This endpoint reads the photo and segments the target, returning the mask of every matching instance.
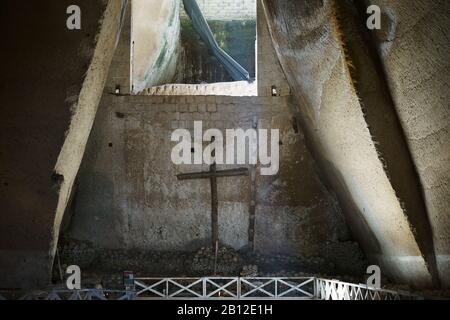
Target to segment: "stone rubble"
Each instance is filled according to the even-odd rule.
[[[348,257],[349,273],[343,272],[342,261],[346,261],[340,252],[340,267],[337,268],[336,263],[320,256],[307,257],[301,256],[291,256],[279,254],[273,255],[266,255],[256,252],[242,250],[238,251],[226,246],[220,246],[217,255],[217,264],[215,269],[215,251],[210,247],[202,247],[193,252],[154,252],[135,250],[113,250],[94,248],[87,243],[70,241],[61,248],[61,264],[63,276],[66,266],[74,264],[79,265],[83,273],[83,279],[87,285],[91,281],[93,286],[100,283],[105,287],[111,287],[111,284],[119,288],[122,284],[122,271],[127,270],[133,271],[135,276],[154,277],[190,277],[213,276],[270,277],[309,277],[313,276],[355,283],[364,283],[365,262],[357,257]],[[54,270],[54,282],[60,282],[59,268],[56,263]],[[354,268],[356,263],[360,263],[362,267]]]

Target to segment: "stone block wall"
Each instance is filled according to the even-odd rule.
[[[231,20],[254,20],[256,16],[256,0],[196,0],[203,14],[207,20],[220,20],[224,21]],[[182,0],[180,0],[181,6],[182,7],[180,11],[182,18],[188,18],[183,6]]]
[[[208,180],[178,181],[176,175],[180,173],[196,172],[209,169],[207,165],[174,165],[171,161],[171,151],[176,142],[171,142],[171,133],[178,128],[192,129],[194,121],[203,121],[203,129],[216,128],[221,130],[252,127],[253,120],[256,116],[260,128],[276,128],[280,130],[280,172],[274,176],[261,176],[257,173],[256,242],[256,249],[266,253],[283,253],[295,255],[317,255],[328,242],[337,243],[348,238],[348,234],[335,198],[322,184],[316,172],[314,161],[305,146],[303,134],[294,124],[289,97],[162,96],[121,96],[105,95],[94,129],[79,178],[79,185],[72,221],[64,236],[76,240],[88,241],[96,247],[105,248],[157,250],[192,250],[210,243],[211,229],[210,185]],[[250,189],[250,177],[218,178],[219,214],[219,236],[222,243],[240,249],[248,244]],[[218,166],[223,169],[243,166]]]

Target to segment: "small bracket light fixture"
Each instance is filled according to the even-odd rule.
[[[276,86],[274,85],[273,84],[271,88],[272,96],[276,97],[274,96],[278,96],[278,90]]]
[[[116,95],[120,95],[120,91],[121,93],[120,89],[120,85],[117,85],[115,89],[115,93]]]

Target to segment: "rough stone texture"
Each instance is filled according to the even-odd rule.
[[[299,102],[298,110],[293,109],[289,97],[270,98],[272,85],[276,85],[282,97],[289,94],[270,41],[266,21],[258,18],[259,97],[248,98],[214,97],[117,97],[109,94],[120,84],[122,93],[130,93],[129,77],[131,33],[129,15],[104,95],[83,166],[73,219],[65,233],[67,237],[91,241],[99,251],[109,247],[135,257],[131,248],[139,248],[152,258],[151,247],[188,250],[209,242],[209,187],[207,182],[179,182],[173,179],[176,173],[200,169],[188,167],[174,168],[164,156],[170,148],[169,133],[176,128],[191,128],[194,119],[203,119],[210,127],[250,126],[251,118],[258,115],[261,127],[281,127],[282,168],[277,177],[258,178],[257,247],[271,254],[280,252],[309,256],[318,253],[335,264],[348,258],[347,252],[359,252],[348,240],[347,231],[339,216],[340,209],[331,193],[325,189],[315,171],[315,165],[304,145],[307,141],[338,195],[347,220],[371,259],[381,263],[383,271],[398,282],[408,282],[416,286],[430,285],[432,262],[426,247],[433,244],[424,237],[421,194],[413,199],[418,182],[403,164],[408,160],[397,131],[402,129],[419,177],[432,230],[440,279],[447,288],[449,283],[449,138],[449,40],[449,1],[370,0],[383,9],[383,29],[375,35],[392,102],[378,94],[383,79],[378,70],[367,69],[369,75],[358,74],[368,57],[354,60],[356,71],[348,72],[351,52],[344,56],[343,44],[354,53],[362,52],[351,32],[339,34],[346,25],[337,21],[328,1],[311,0],[307,2],[278,0],[267,1],[270,26],[281,62]],[[0,153],[1,181],[0,204],[0,287],[19,287],[45,283],[48,279],[62,216],[70,201],[75,178],[91,127],[118,33],[121,10],[119,1],[61,1],[48,4],[42,1],[17,2],[5,1],[0,2],[0,19],[4,32],[3,67]],[[238,248],[246,244],[249,184],[244,178],[219,179],[221,230],[224,242]],[[69,4],[80,4],[83,14],[82,30],[69,32],[65,27],[65,10]],[[156,45],[154,59],[170,63],[171,54],[158,59],[163,51]],[[106,261],[123,259],[123,255],[102,251]],[[368,106],[381,107],[387,123],[380,126],[381,113]],[[402,128],[394,122],[394,112],[387,107],[395,107]],[[392,142],[382,133],[397,130]],[[412,192],[406,196],[402,188],[412,182]],[[82,250],[79,254],[89,260],[91,250]],[[395,145],[402,165],[396,166]],[[298,122],[302,123],[307,139],[303,138]],[[354,85],[355,75],[364,81]],[[98,32],[103,13],[103,28]],[[374,75],[372,84],[366,79]]]
[[[131,88],[130,74],[131,66],[131,54],[130,50],[131,46],[131,27],[132,1],[128,1],[126,11],[123,18],[122,26],[116,49],[111,63],[111,67],[109,71],[104,92],[115,93],[116,89],[120,88],[120,94],[131,94]]]
[[[450,44],[448,32],[450,28],[450,2],[445,0],[421,1],[398,0],[394,1],[374,0],[365,2],[379,5],[382,10],[382,30],[376,33],[377,44],[386,74],[390,90],[421,180],[429,217],[433,229],[436,258],[442,284],[450,287],[450,215],[448,210],[450,202],[450,136],[449,132],[450,122],[450,89]]]
[[[258,96],[272,96],[272,86],[276,87],[278,97],[279,96],[284,96],[291,95],[291,91],[274,48],[268,27],[261,0],[257,0],[257,78]]]
[[[171,150],[176,143],[170,141],[171,132],[178,128],[193,129],[193,120],[203,120],[205,129],[251,128],[253,117],[258,117],[260,128],[279,128],[281,132],[280,173],[275,176],[257,178],[256,249],[265,253],[282,253],[294,255],[313,255],[323,248],[327,242],[337,243],[347,240],[349,236],[334,197],[325,189],[316,173],[314,162],[304,144],[302,132],[293,126],[293,115],[290,109],[290,97],[269,97],[175,96],[171,97],[151,96],[133,96],[118,97],[105,94],[85,158],[71,223],[65,237],[90,242],[96,247],[102,248],[160,250],[191,250],[210,243],[210,190],[209,181],[178,181],[175,174],[208,170],[206,165],[173,165],[170,158]],[[219,235],[222,242],[238,250],[248,244],[248,213],[250,190],[248,177],[233,177],[218,179],[219,203]]]
[[[132,92],[139,92],[148,87],[171,82],[176,70],[176,66],[180,49],[180,24],[178,0],[132,0],[131,52]]]
[[[61,265],[63,269],[69,265],[75,263],[83,270],[83,285],[87,287],[93,287],[101,283],[104,288],[123,288],[123,281],[122,276],[123,270],[132,270],[137,277],[168,277],[225,276],[296,277],[312,276],[339,279],[356,283],[363,283],[367,266],[363,253],[356,243],[348,242],[328,246],[327,252],[319,252],[314,256],[294,256],[279,254],[273,254],[265,255],[260,253],[243,250],[238,250],[225,246],[221,246],[218,251],[216,269],[214,264],[215,258],[215,251],[210,247],[202,247],[193,251],[161,251],[110,249],[97,248],[86,242],[78,241],[64,241],[61,253]],[[53,271],[55,280],[60,279],[57,268]],[[383,285],[387,285],[388,281],[383,281]],[[326,259],[322,257],[326,253]]]
[[[434,278],[435,285],[439,285],[436,262],[434,255],[433,236],[428,217],[420,181],[398,117],[394,103],[390,94],[377,52],[370,38],[370,34],[366,27],[365,14],[366,6],[354,7],[354,2],[349,0],[341,0],[337,7],[337,14],[342,32],[342,40],[345,47],[348,59],[353,64],[350,73],[358,96],[360,100],[365,119],[371,135],[376,144],[377,151],[383,162],[385,170],[398,198],[401,199],[403,209],[414,231],[415,238],[425,257]]]
[[[95,115],[96,101],[101,95],[118,33],[122,1],[67,1],[63,0],[55,2],[31,1],[26,2],[2,1],[0,7],[0,17],[4,38],[8,45],[3,48],[1,121],[0,164],[2,168],[0,202],[0,287],[19,287],[46,284],[49,279],[55,246],[59,233],[59,221],[69,200],[70,190],[84,151],[84,147]],[[83,13],[82,31],[69,31],[66,27],[66,8],[73,4],[79,5]]]
[[[402,209],[402,202],[409,199],[399,199],[392,184],[367,123],[349,71],[350,63],[344,53],[341,31],[335,10],[334,1],[315,1],[305,2],[264,0],[264,5],[275,47],[286,75],[296,97],[304,126],[310,145],[338,194],[348,221],[370,259],[380,264],[383,271],[397,281],[409,283],[415,286],[430,286],[432,278],[424,257],[428,253],[423,251],[417,241],[407,213]]]
[[[220,20],[224,21],[231,20],[250,20],[255,19],[256,15],[256,0],[196,0],[203,14],[207,20]],[[188,18],[188,17],[184,9],[183,2],[184,1],[180,0],[181,6],[180,13],[182,18]]]

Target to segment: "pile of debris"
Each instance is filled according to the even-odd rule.
[[[259,276],[258,267],[257,265],[246,265],[244,266],[243,266],[242,270],[240,273],[240,277],[257,277]]]
[[[230,275],[236,275],[240,269],[243,263],[243,259],[239,253],[233,249],[225,246],[222,246],[218,248],[217,252],[210,247],[203,247],[198,250],[195,254],[192,260],[191,269],[197,273],[210,274],[215,272],[216,274],[225,276]]]
[[[60,283],[65,274],[65,270],[68,265],[76,264],[82,269],[84,283],[92,277],[92,284],[103,283],[110,289],[113,283],[121,286],[123,270],[133,271],[136,276],[151,277],[201,277],[205,276],[246,277],[308,277],[313,276],[357,283],[364,281],[366,263],[352,243],[328,244],[325,252],[318,252],[318,256],[294,256],[279,254],[264,254],[247,249],[237,250],[222,244],[216,250],[208,246],[202,247],[196,251],[173,251],[169,252],[125,249],[119,250],[96,248],[91,244],[80,241],[68,241],[59,251],[54,268],[54,281]]]

